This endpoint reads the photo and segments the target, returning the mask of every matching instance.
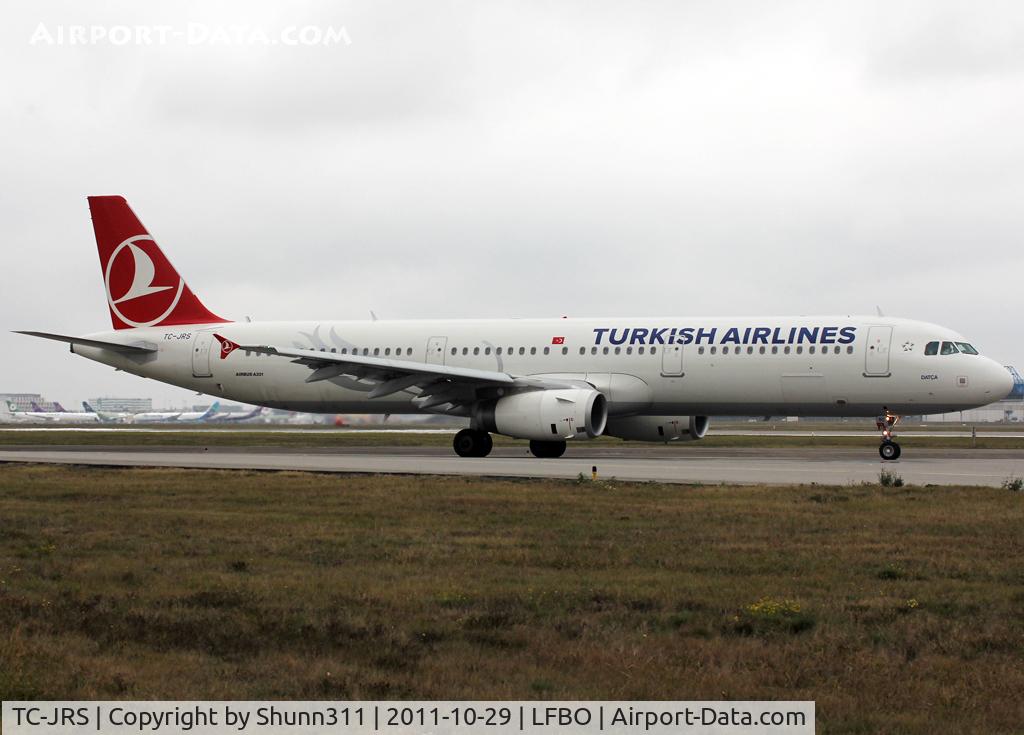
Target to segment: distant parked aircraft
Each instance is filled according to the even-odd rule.
[[[82,404],[84,411],[96,415],[101,423],[125,423],[131,420],[133,415],[126,412],[102,412],[97,410],[87,401],[83,401]]]
[[[255,407],[252,411],[246,412],[223,412],[212,416],[209,420],[216,423],[227,422],[237,422],[250,420],[261,416],[266,409],[263,407]]]
[[[27,417],[41,422],[52,423],[95,423],[99,421],[99,417],[95,413],[79,412],[70,412],[65,410],[58,402],[54,405],[61,410],[54,411],[44,411],[34,401],[31,404],[33,411],[24,413]]]
[[[132,423],[157,423],[180,422],[192,423],[208,421],[212,417],[218,413],[220,405],[220,401],[215,401],[212,405],[203,411],[187,412],[149,412],[137,414],[132,418]]]

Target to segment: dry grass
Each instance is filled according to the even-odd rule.
[[[0,698],[388,698],[815,699],[823,732],[1016,732],[1023,722],[1024,570],[1021,563],[1024,494],[986,488],[774,487],[690,487],[647,484],[383,477],[145,469],[122,470],[0,465]]]

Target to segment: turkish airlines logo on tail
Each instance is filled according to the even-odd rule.
[[[238,344],[222,336],[215,333],[214,336],[219,342],[221,347],[220,352],[220,359],[224,360],[235,350],[239,348]]]
[[[105,269],[105,284],[108,302],[111,310],[121,321],[132,327],[146,327],[158,324],[171,314],[180,300],[184,287],[184,282],[163,255],[150,236],[143,234],[126,239],[113,250]]]

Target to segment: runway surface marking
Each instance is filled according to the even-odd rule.
[[[900,475],[905,482],[915,484],[1000,486],[1008,478],[1024,476],[1024,457],[947,458],[940,456],[907,457],[895,462],[883,462],[870,456],[835,458],[825,456],[773,457],[769,450],[762,454],[706,457],[684,454],[668,457],[621,458],[604,455],[568,456],[553,460],[503,454],[482,459],[428,454],[309,453],[262,451],[175,450],[147,451],[140,448],[135,451],[97,450],[32,450],[0,451],[0,461],[90,465],[310,471],[323,472],[426,474],[518,477],[590,478],[592,466],[598,466],[599,477],[675,483],[824,484],[877,483],[882,469]]]

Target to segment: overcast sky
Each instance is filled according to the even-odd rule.
[[[268,319],[363,319],[372,308],[381,318],[874,313],[934,321],[958,330],[994,359],[1024,367],[1020,325],[1024,302],[1024,6],[1018,2],[683,3],[275,2],[43,2],[7,4],[0,30],[0,220],[6,276],[0,289],[0,391],[29,391],[70,404],[96,395],[152,396],[160,403],[194,402],[191,393],[120,373],[67,353],[64,346],[8,333],[13,328],[80,334],[110,327],[85,196],[122,193],[206,305],[226,317]],[[70,25],[168,26],[197,36],[144,45],[41,43],[40,23],[51,36]],[[305,45],[201,42],[200,35],[239,24],[274,41],[289,27],[343,28],[348,43]]]

